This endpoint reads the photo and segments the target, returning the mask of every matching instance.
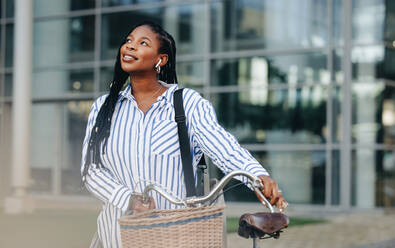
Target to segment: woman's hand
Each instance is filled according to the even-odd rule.
[[[129,209],[133,211],[133,214],[141,213],[147,211],[151,210],[156,208],[154,199],[152,198],[154,197],[149,197],[148,202],[145,203],[143,200],[143,196],[134,194],[131,198],[129,204]]]
[[[271,205],[275,205],[280,211],[284,211],[285,209],[288,205],[287,201],[283,198],[281,191],[278,188],[278,186],[275,180],[274,180],[268,176],[259,176],[259,178],[262,182],[264,186],[264,188],[263,195],[269,200]]]

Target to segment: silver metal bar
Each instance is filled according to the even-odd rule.
[[[214,199],[229,181],[233,178],[237,176],[244,176],[250,179],[250,183],[255,192],[259,197],[259,199],[263,201],[262,204],[268,208],[273,214],[274,210],[270,203],[264,196],[261,190],[263,190],[263,185],[258,177],[257,177],[251,173],[245,171],[237,170],[239,171],[234,171],[230,173],[223,177],[219,183],[214,187],[208,195],[200,197],[191,197],[184,200],[180,200],[172,196],[158,185],[152,184],[148,185],[144,190],[144,196],[147,200],[149,191],[153,190],[160,194],[172,203],[176,205],[195,206],[200,205],[206,203],[210,203],[210,201]]]

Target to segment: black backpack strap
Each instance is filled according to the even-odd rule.
[[[182,94],[183,88],[175,91],[174,94],[175,121],[177,122],[180,148],[182,163],[184,174],[184,180],[186,187],[187,197],[196,196],[196,192],[195,183],[192,164],[192,159],[190,149],[190,144],[186,124],[186,119],[183,104],[183,99]]]

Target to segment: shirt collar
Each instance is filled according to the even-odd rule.
[[[176,84],[168,84],[164,82],[159,80],[160,83],[164,86],[168,88],[163,94],[158,97],[158,101],[164,101],[173,105],[173,97],[174,91],[178,89],[178,85]],[[131,100],[135,101],[134,97],[131,93],[131,84],[128,84],[124,90],[119,93],[119,96],[118,101],[121,101],[125,99]]]

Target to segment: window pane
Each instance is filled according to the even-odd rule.
[[[341,126],[342,114],[342,93],[341,88],[339,85],[338,87],[334,87],[332,90],[332,107],[331,105],[332,113],[332,122],[328,124],[331,129],[331,142],[333,143],[337,143],[341,142],[342,138],[341,136],[342,134]],[[330,130],[329,129],[324,131],[326,132]]]
[[[124,5],[129,5],[143,3],[148,3],[161,2],[165,0],[102,0],[102,6],[105,7],[115,6]]]
[[[352,0],[352,37],[354,42],[361,43],[371,43],[376,42],[383,41],[384,35],[384,28],[386,12],[386,7],[385,0]]]
[[[64,121],[64,126],[63,127],[65,130],[62,138],[64,145],[62,152],[68,158],[63,160],[62,167],[61,188],[63,194],[79,194],[83,193],[87,194],[87,190],[81,191],[80,186],[81,178],[80,171],[82,151],[82,146],[85,135],[87,121],[92,102],[93,101],[70,101],[62,106]]]
[[[318,87],[306,87],[299,89],[281,90],[253,89],[236,93],[227,93],[213,94],[210,100],[213,104],[216,110],[218,121],[231,133],[236,136],[241,143],[289,144],[310,143],[325,143],[326,110],[327,90],[317,86]]]
[[[4,29],[4,25],[0,25],[0,69],[3,69],[5,60],[4,62],[3,48],[4,44],[3,39],[3,31],[5,31]]]
[[[202,87],[205,85],[204,78],[205,73],[204,72],[204,63],[206,62],[199,61],[196,61],[192,62],[183,62],[177,63],[177,76],[179,84],[183,86],[181,87],[198,88]]]
[[[325,151],[262,151],[260,152],[252,152],[252,154],[265,169],[269,172],[271,176],[278,184],[285,199],[292,204],[325,204],[325,182],[326,178],[325,174],[326,162]],[[243,201],[258,202],[257,198],[251,190],[245,186],[241,185],[225,193],[225,197],[226,201]],[[237,180],[233,180],[226,188],[230,187],[239,183]],[[223,175],[218,168],[216,172],[220,177]]]
[[[352,134],[353,142],[367,144],[371,144],[378,143],[391,145],[395,144],[395,134],[394,130],[395,124],[395,87],[389,83],[381,82],[363,83],[358,83],[353,85],[353,117],[352,115],[353,123],[353,130]]]
[[[90,92],[94,92],[93,69],[76,69],[74,70],[60,70],[42,71],[33,73],[33,78],[32,97],[50,97],[61,96],[69,93]]]
[[[332,173],[331,177],[332,181],[332,185],[331,193],[332,193],[331,197],[332,199],[331,204],[334,205],[339,205],[340,203],[340,155],[340,151],[338,150],[334,151],[332,151],[332,168],[331,173]]]
[[[34,2],[33,0],[34,6],[34,17],[62,14],[75,10],[80,10],[94,8],[95,6],[95,0],[83,0],[85,1],[77,0],[71,0],[67,1],[61,0],[35,0]]]
[[[14,17],[14,1],[16,0],[5,0],[6,2],[6,17],[11,18],[9,17]]]
[[[384,58],[384,54],[385,54],[383,46],[367,46],[363,47],[357,47],[353,48],[351,53],[352,59],[351,57],[352,63],[352,76],[353,80],[364,81],[370,81],[375,79],[379,75],[380,71],[379,69],[382,65]]]
[[[32,155],[31,162],[33,185],[32,190],[38,192],[51,192],[69,194],[80,194],[80,173],[82,142],[85,135],[85,130],[88,116],[92,101],[73,101],[66,103],[58,103],[32,104],[32,134],[31,145]]]
[[[75,62],[88,61],[93,60],[94,52],[94,16],[87,16],[68,19],[63,19],[47,21],[35,22],[34,27],[34,64],[35,67],[48,66]]]
[[[332,0],[333,6],[333,14],[332,18],[333,30],[333,34],[332,38],[335,45],[343,45],[344,42],[343,37],[343,13],[344,9],[343,7],[342,0]]]
[[[322,0],[314,1],[306,0],[294,1],[290,0],[278,1],[264,0],[260,1],[238,0],[230,0],[228,1],[220,1],[212,3],[211,8],[211,13],[212,23],[211,27],[212,41],[212,50],[219,51],[271,48],[319,47],[327,45],[328,35],[328,28],[327,1]]]
[[[13,94],[13,74],[9,73],[7,73],[5,74],[4,83],[4,96],[9,97],[11,97]]]
[[[251,86],[255,87],[260,86],[265,86],[268,84],[286,84],[292,86],[298,83],[316,83],[329,84],[330,80],[330,74],[327,68],[327,56],[322,53],[308,53],[310,54],[284,55],[261,57],[254,57],[219,60],[212,61],[212,72],[211,79],[212,85],[218,86],[227,85]]]
[[[326,160],[325,151],[266,151],[254,154],[258,161],[267,168],[270,174],[278,184],[284,195],[285,199],[291,203],[308,204],[325,204],[325,174]]]
[[[332,80],[333,80],[337,83],[343,83],[344,81],[343,64],[343,49],[337,49],[332,52],[333,60],[333,73]]]
[[[149,19],[163,26],[163,28],[173,36],[175,40],[177,49],[177,55],[188,54],[200,54],[204,51],[205,37],[203,28],[205,24],[201,21],[204,13],[203,4],[196,4],[192,5],[185,5],[173,7],[161,8],[147,9],[103,15],[102,45],[102,49],[101,53],[102,59],[115,59],[118,50],[124,39],[127,35],[132,30],[133,26],[139,23],[143,20]]]
[[[353,205],[358,207],[369,208],[379,206],[394,207],[395,205],[394,199],[392,195],[395,189],[395,156],[394,151],[385,151],[366,149],[358,149],[352,152],[353,172],[352,176],[353,182],[352,195]]]
[[[59,166],[63,158],[60,157],[61,145],[61,138],[63,130],[61,126],[63,115],[61,106],[54,104],[33,104],[31,110],[32,123],[31,126],[31,159],[32,185],[31,190],[37,192],[51,192],[53,188],[52,175],[54,167]]]
[[[5,66],[8,67],[12,67],[13,65],[13,61],[14,37],[14,25],[12,24],[8,24],[4,27],[6,27],[5,48]]]

